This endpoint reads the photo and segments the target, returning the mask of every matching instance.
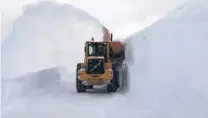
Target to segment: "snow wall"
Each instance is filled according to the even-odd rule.
[[[127,47],[131,47],[130,51],[134,54],[130,59],[131,64],[129,68],[130,76],[130,92],[128,96],[129,100],[133,106],[139,110],[148,112],[147,113],[148,118],[208,118],[207,108],[208,110],[208,46],[208,13],[207,15],[208,7],[208,1],[204,0],[200,0],[194,1],[194,0],[181,6],[176,11],[172,12],[165,18],[140,32],[128,37],[128,42]]]

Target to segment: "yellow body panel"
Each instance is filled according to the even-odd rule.
[[[81,69],[78,73],[78,79],[85,82],[85,83],[93,85],[98,85],[102,84],[109,83],[112,78],[113,74],[112,76],[112,70],[105,70],[105,73],[103,74],[86,74],[85,70],[83,70]]]

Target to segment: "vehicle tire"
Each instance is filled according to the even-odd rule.
[[[86,92],[86,86],[81,83],[83,82],[78,79],[78,70],[81,69],[81,63],[79,63],[77,64],[76,75],[76,89],[78,93],[85,92]]]
[[[112,84],[108,84],[107,87],[107,92],[109,93],[113,92],[113,89]]]
[[[115,92],[117,91],[117,87],[116,86],[112,84],[108,84],[107,87],[107,91],[108,93]]]

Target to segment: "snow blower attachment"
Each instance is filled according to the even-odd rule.
[[[113,35],[109,34],[108,30],[104,27],[103,28],[103,32],[104,36],[103,37],[103,41],[94,41],[94,38],[90,41],[85,42],[84,53],[85,51],[85,56],[84,63],[79,63],[77,64],[76,75],[76,86],[77,92],[85,92],[87,88],[88,89],[92,89],[94,85],[107,85],[107,92],[116,92],[118,88],[122,85],[122,76],[121,78],[122,72],[122,64],[124,60],[124,47],[122,43],[118,41],[113,41]]]

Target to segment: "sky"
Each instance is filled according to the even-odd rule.
[[[108,27],[119,37],[125,37],[135,32],[136,31],[140,30],[149,25],[153,23],[157,20],[166,15],[167,13],[186,0],[60,0],[60,1],[65,3],[72,4],[82,9],[83,9],[89,13],[93,16],[100,19],[102,23],[103,23]]]
[[[82,9],[94,17],[98,19],[107,27],[113,32],[115,37],[120,38],[124,38],[150,25],[159,19],[163,17],[169,12],[175,8],[179,5],[188,0],[52,0],[50,1],[55,1],[59,3],[69,4],[73,5],[78,8]],[[16,18],[20,15],[23,10],[23,6],[27,4],[33,4],[38,2],[39,1],[46,1],[44,0],[2,0],[1,3],[1,31],[2,37],[1,41],[5,39],[9,32],[12,28],[12,24]]]

